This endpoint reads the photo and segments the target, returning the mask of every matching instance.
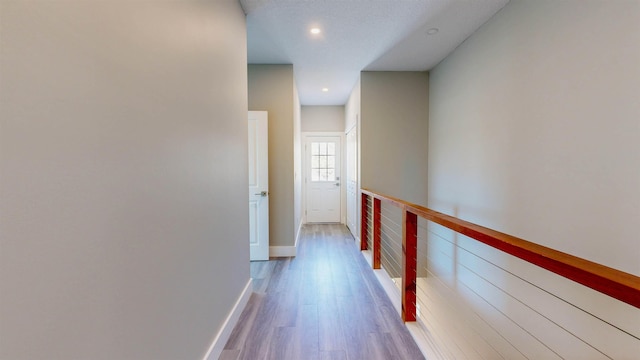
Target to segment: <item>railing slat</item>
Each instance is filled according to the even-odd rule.
[[[417,260],[417,215],[408,211],[403,211],[403,235],[402,250],[403,254],[402,269],[402,317],[403,321],[416,321],[416,282]]]
[[[368,226],[368,209],[367,205],[368,199],[368,194],[362,191],[361,198],[361,221],[360,225],[361,229],[360,240],[360,247],[361,251],[367,250],[367,240],[368,234],[367,230]]]
[[[373,200],[373,250],[373,269],[380,269],[381,265],[381,200],[375,197]]]

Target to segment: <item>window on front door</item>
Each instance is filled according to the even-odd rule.
[[[312,142],[311,147],[312,152],[311,155],[311,181],[314,182],[336,181],[336,173],[335,169],[336,159],[335,142]]]

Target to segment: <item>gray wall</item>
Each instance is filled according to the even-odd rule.
[[[361,73],[360,103],[361,117],[361,186],[385,194],[401,198],[414,203],[427,205],[427,182],[428,96],[429,77],[427,72],[365,72]]]
[[[640,214],[640,26],[640,1],[512,0],[494,17],[453,52],[431,72],[430,89],[429,160],[429,207],[449,214],[640,276],[640,244],[636,230]],[[464,315],[459,324],[481,325],[466,333],[482,335],[491,348],[473,349],[474,353],[500,351],[502,356],[488,354],[487,358],[544,358],[591,359],[600,358],[629,359],[637,357],[640,346],[640,310],[449,231],[433,224],[423,232],[429,236],[430,284],[440,284],[424,290],[433,299],[442,298],[448,301],[430,301],[428,314],[439,314],[448,322]],[[450,349],[471,350],[474,338],[461,336]],[[441,331],[432,325],[433,333]]]
[[[293,65],[248,65],[249,105],[250,110],[263,110],[268,111],[269,130],[269,165],[270,217],[270,246],[293,246],[295,241],[295,216],[294,197],[295,193],[294,178],[295,174],[294,157],[294,107],[295,109]]]
[[[431,79],[430,146],[430,206],[449,211],[455,207],[461,216],[533,241],[640,275],[640,243],[630,239],[637,239],[636,224],[640,218],[640,79],[640,47],[630,44],[640,44],[640,3],[619,1],[608,2],[596,1],[537,2],[516,1],[502,10],[496,18],[433,70]],[[548,24],[542,29],[536,29],[541,22]]]
[[[345,106],[302,106],[302,132],[343,132],[345,125]]]
[[[201,359],[249,280],[248,254],[246,34],[244,14],[236,1],[87,2],[83,1],[1,1],[0,12],[0,359]]]

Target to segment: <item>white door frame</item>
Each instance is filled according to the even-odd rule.
[[[309,137],[325,136],[340,137],[340,152],[339,156],[341,161],[340,168],[340,223],[345,224],[346,222],[346,188],[343,183],[343,175],[345,172],[345,160],[344,156],[345,132],[301,132],[302,138],[301,144],[302,148],[302,173],[304,174],[302,180],[302,210],[303,208],[302,222],[306,224],[307,222],[307,216],[306,212],[307,206],[307,165],[308,165],[306,145]]]
[[[345,171],[343,176],[345,187],[345,206],[346,210],[345,215],[345,222],[355,239],[359,239],[359,224],[360,220],[359,215],[360,206],[359,170],[359,150],[358,143],[359,139],[358,126],[355,124],[345,132],[345,143],[344,156],[345,162],[343,167]],[[352,198],[354,208],[353,213],[354,218],[352,224],[349,224],[348,220],[349,216],[349,195],[348,191],[349,181],[350,164],[353,168],[352,170],[355,180],[355,191],[354,198]],[[355,135],[355,142],[353,150],[354,159],[348,159],[349,151],[349,146],[348,139],[350,134]]]

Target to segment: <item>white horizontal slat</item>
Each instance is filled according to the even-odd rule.
[[[459,244],[470,252],[480,256],[495,264],[523,264],[510,270],[517,276],[536,285],[593,315],[630,334],[636,338],[640,338],[640,309],[634,307],[591,289],[587,287],[502,252],[493,250],[488,246],[472,239],[461,237]],[[452,231],[437,224],[429,222],[429,230],[437,234],[450,234]]]
[[[442,288],[442,283],[438,284],[438,279],[432,274],[427,278],[418,278],[417,283],[419,291],[418,297],[421,308],[426,308],[435,313],[440,313],[442,317],[451,321],[456,321],[461,324],[465,324],[474,331],[474,336],[484,339],[483,350],[478,351],[486,358],[491,359],[505,358],[503,359],[525,359],[524,355],[513,346],[500,334],[480,317],[477,313],[472,312],[470,307],[462,305],[456,294],[446,287]]]
[[[503,291],[507,292],[516,299],[567,332],[579,339],[584,343],[613,358],[623,358],[628,357],[632,354],[638,354],[640,349],[640,341],[588,313],[549,293],[471,254],[463,250],[459,254],[460,263],[465,264],[473,271],[492,282],[492,286],[497,286]],[[574,358],[585,358],[588,354],[576,353],[568,340],[562,340],[563,336],[554,336],[552,339],[558,344],[552,346],[550,341],[550,346],[563,356]],[[595,358],[597,354],[589,355],[589,358]]]
[[[438,282],[428,282],[432,284],[440,283],[446,287],[438,286],[433,292],[445,292],[449,303],[454,304],[454,299],[458,301],[455,309],[450,311],[457,314],[464,313],[467,308],[472,308],[488,325],[494,329],[520,352],[529,358],[551,359],[559,357],[519,325],[503,314],[495,304],[491,304],[466,287],[459,279],[458,270],[453,261],[455,257],[455,247],[447,241],[438,239],[430,242],[429,269],[434,272],[430,275],[437,278]],[[508,347],[501,347],[497,350],[503,352],[509,351]],[[492,346],[498,347],[497,343]],[[441,273],[440,269],[445,269]]]
[[[435,224],[429,224],[429,264],[436,273],[449,274],[452,284],[460,281],[508,316],[563,357],[595,359],[599,358],[634,359],[640,352],[640,341],[635,335],[640,329],[640,311],[632,307],[509,255]],[[598,309],[595,304],[612,306],[614,310]],[[609,319],[604,315],[612,315]],[[434,256],[434,252],[441,256]],[[590,300],[583,299],[590,296]]]
[[[459,265],[458,274],[460,281],[466,285],[468,289],[481,297],[487,302],[494,305],[504,315],[520,326],[554,352],[563,358],[594,359],[606,359],[604,355],[571,334],[514,297],[498,288],[473,272],[463,265]],[[461,263],[469,259],[464,259],[464,255],[460,254],[458,258]],[[517,287],[509,290],[516,291]],[[509,276],[505,272],[502,276]],[[519,289],[527,286],[518,286]]]
[[[463,319],[453,310],[443,296],[444,291],[430,291],[421,306],[421,319],[436,338],[441,349],[452,359],[474,359],[473,354],[477,357],[477,353],[469,342],[470,337],[460,330],[461,325],[464,324]],[[429,279],[437,282],[437,279],[434,277]],[[425,288],[430,288],[426,285]]]

